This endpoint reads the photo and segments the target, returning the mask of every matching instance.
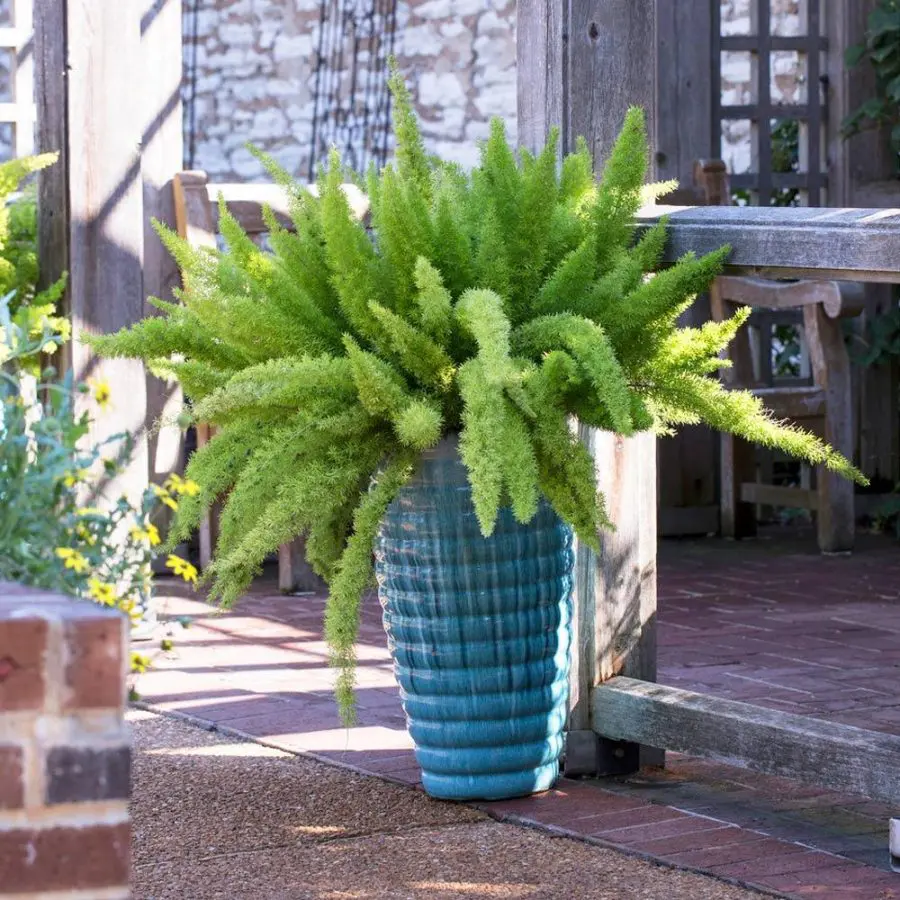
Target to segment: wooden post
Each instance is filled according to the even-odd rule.
[[[853,453],[854,433],[852,417],[852,398],[849,361],[839,320],[829,318],[821,304],[803,307],[804,322],[815,383],[824,389],[826,407],[824,439],[839,452],[851,459]],[[824,552],[849,552],[854,546],[855,519],[853,483],[820,466],[818,473],[818,488],[819,500],[817,518],[819,547]]]
[[[141,165],[143,186],[144,238],[143,290],[145,299],[144,316],[159,312],[145,301],[149,297],[172,300],[172,290],[181,283],[177,266],[163,246],[151,223],[154,218],[175,227],[174,202],[172,184],[173,176],[183,167],[183,130],[181,92],[182,70],[182,0],[143,0],[141,24],[143,67],[143,109],[144,115]],[[149,479],[160,484],[172,472],[180,472],[183,466],[184,441],[182,430],[172,422],[181,410],[182,397],[180,387],[147,375],[147,412]]]
[[[578,549],[569,729],[565,768],[569,774],[607,774],[634,770],[638,764],[638,747],[597,739],[591,716],[590,694],[594,685],[620,673],[651,682],[656,675],[656,450],[654,437],[647,433],[628,440],[582,427],[582,436],[597,460],[598,480],[617,528],[615,535],[604,534],[600,557],[583,547]],[[518,74],[518,120],[520,144],[537,150],[552,125],[561,126],[561,152],[573,149],[576,136],[584,135],[591,147],[598,172],[602,168],[630,105],[641,105],[647,111],[649,134],[656,133],[656,25],[654,0],[581,0],[576,4],[561,0],[520,0],[517,16]],[[640,762],[662,764],[662,753],[641,747]]]
[[[103,484],[103,494],[111,500],[123,493],[136,500],[147,485],[146,414],[146,376],[140,361],[98,359],[80,341],[85,334],[110,332],[142,319],[144,308],[142,279],[143,235],[140,154],[142,75],[139,5],[118,0],[35,0],[35,46],[39,151],[60,151],[60,161],[41,178],[39,248],[43,277],[50,280],[68,269],[67,311],[72,317],[73,337],[66,354],[77,379],[108,380],[113,395],[110,409],[101,411],[88,395],[79,402],[92,413],[91,443],[126,431],[136,440],[131,461],[122,473]]]
[[[841,134],[841,124],[845,116],[876,95],[875,69],[867,65],[850,68],[843,64],[846,47],[863,42],[870,12],[879,6],[879,0],[833,0],[827,4],[826,24],[828,37],[827,78],[829,113],[827,127],[829,171],[828,202],[832,207],[900,207],[900,182],[896,178],[896,153],[891,149],[889,127],[865,131],[846,141]],[[854,367],[856,406],[858,410],[855,456],[862,470],[872,478],[878,476],[888,490],[900,477],[900,364],[894,360],[875,367]],[[860,332],[868,321],[889,311],[893,306],[893,289],[878,285],[867,285],[864,315],[853,328]]]

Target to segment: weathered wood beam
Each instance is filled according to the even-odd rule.
[[[141,12],[138,5],[117,0],[35,0],[35,48],[39,151],[61,151],[60,163],[42,173],[39,182],[39,249],[43,274],[49,279],[68,269],[69,281],[65,307],[72,320],[72,336],[64,362],[72,366],[76,378],[107,379],[112,389],[112,406],[107,410],[98,409],[87,395],[77,401],[93,415],[90,438],[94,444],[121,433],[130,433],[135,441],[131,462],[120,475],[103,485],[103,493],[111,500],[124,493],[136,500],[147,486],[146,374],[140,361],[96,358],[80,340],[87,334],[111,332],[142,319],[144,311],[142,264],[144,240],[140,152],[142,83],[140,29]]]
[[[900,210],[745,207],[676,207],[656,206],[643,209],[638,217],[641,224],[650,224],[665,215],[669,217],[669,238],[665,258],[672,262],[687,252],[706,253],[727,244],[733,248],[726,267],[729,273],[758,275],[775,278],[805,277],[819,279],[900,283]]]
[[[855,793],[900,804],[900,736],[862,729],[622,677],[595,688],[593,699],[594,724],[600,734],[612,739],[645,743],[770,774],[794,778],[837,790]]]
[[[598,556],[585,547],[578,548],[570,709],[566,769],[571,775],[634,771],[638,762],[638,747],[599,743],[591,727],[590,691],[602,680],[622,672],[651,681],[655,677],[656,541],[656,446],[652,434],[626,439],[584,428],[580,436],[595,457],[598,481],[618,531],[602,535],[602,550]],[[573,149],[577,135],[586,137],[597,170],[601,170],[631,104],[647,109],[649,134],[655,133],[656,89],[656,3],[648,0],[521,0],[517,13],[519,142],[533,151],[541,148],[552,125],[560,128],[562,153]],[[647,752],[643,762],[662,764],[661,753]]]
[[[143,273],[144,315],[159,314],[146,300],[151,296],[171,301],[173,290],[181,283],[177,265],[162,244],[152,225],[153,218],[175,227],[172,178],[183,166],[183,128],[181,94],[182,68],[182,0],[141,0],[142,104],[143,117],[141,167],[143,191],[144,247]],[[184,439],[182,430],[174,421],[181,409],[183,399],[179,385],[147,375],[147,414],[149,479],[157,483],[163,482],[170,473],[182,471],[184,462]]]

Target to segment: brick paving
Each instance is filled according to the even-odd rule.
[[[900,548],[886,540],[866,538],[853,556],[822,558],[808,536],[776,534],[752,542],[690,541],[664,542],[659,550],[659,679],[667,684],[900,735]],[[494,817],[532,824],[795,897],[900,900],[900,876],[888,871],[887,822],[893,811],[882,803],[669,753],[667,768],[617,780],[562,780],[555,790],[534,798],[482,805]],[[190,617],[192,625],[178,637],[175,651],[161,658],[137,685],[143,700],[156,709],[175,712],[292,752],[302,752],[404,784],[418,784],[419,775],[405,727],[375,598],[366,603],[359,655],[359,726],[349,731],[341,727],[331,699],[331,676],[320,631],[324,598],[312,596],[283,597],[264,578],[233,614],[219,615],[202,603],[161,590],[163,615]]]

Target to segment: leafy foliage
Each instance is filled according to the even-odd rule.
[[[39,355],[53,353],[59,342],[68,340],[71,326],[66,318],[56,315],[56,308],[65,287],[64,278],[39,293],[36,288],[39,274],[37,255],[37,214],[34,185],[29,185],[21,191],[22,183],[29,175],[56,162],[57,154],[44,154],[0,163],[0,297],[8,297],[11,320],[41,349],[30,356],[18,358],[18,366],[26,366],[31,374],[38,375],[40,367]],[[0,363],[9,341],[0,333]],[[43,336],[48,330],[56,337],[44,341]],[[14,200],[12,195],[21,190]]]
[[[168,316],[92,342],[101,353],[137,356],[185,381],[197,418],[219,426],[218,435],[188,464],[187,475],[202,486],[197,499],[182,505],[174,527],[177,538],[189,532],[217,497],[225,499],[220,542],[211,572],[212,596],[229,605],[243,593],[268,552],[298,533],[307,533],[309,560],[332,585],[325,627],[339,674],[339,698],[346,715],[352,714],[353,657],[361,595],[372,579],[372,545],[385,509],[414,471],[419,453],[457,432],[482,532],[491,534],[500,507],[508,503],[522,523],[531,519],[543,494],[584,541],[597,547],[599,529],[609,527],[590,455],[570,429],[570,417],[623,434],[702,420],[861,479],[853,466],[813,436],[773,421],[751,394],[726,391],[710,374],[740,321],[680,330],[676,319],[719,270],[728,248],[700,259],[690,256],[655,275],[665,238],[664,223],[639,235],[633,222],[644,197],[647,151],[643,113],[632,108],[598,185],[585,142],[557,170],[555,133],[538,157],[512,151],[498,120],[482,150],[481,163],[470,175],[427,157],[401,81],[393,77],[398,164],[368,178],[373,234],[351,217],[336,154],[314,200],[269,160],[269,169],[289,190],[296,233],[276,228],[272,254],[256,249],[223,213],[227,252],[194,251],[161,227],[160,231],[185,272],[184,306],[164,308]],[[203,377],[187,377],[186,364],[203,366]]]
[[[866,62],[874,69],[876,77],[876,92],[842,121],[842,132],[845,137],[850,137],[868,128],[890,127],[891,145],[900,154],[900,0],[881,0],[869,14],[864,43],[848,47],[844,60],[847,66],[854,67]]]
[[[151,592],[151,563],[162,538],[153,519],[161,503],[176,509],[180,495],[188,497],[200,488],[174,475],[166,487],[153,486],[133,505],[125,496],[108,503],[99,500],[101,482],[113,475],[131,451],[129,442],[118,436],[92,447],[83,447],[89,424],[89,413],[75,411],[76,395],[91,392],[93,402],[101,406],[109,400],[108,385],[76,385],[70,375],[60,381],[50,369],[41,383],[28,374],[31,365],[57,336],[48,327],[40,338],[31,337],[11,319],[7,302],[0,302],[0,330],[4,336],[5,361],[0,377],[0,581],[11,581],[70,595],[122,610],[137,623],[146,611]],[[196,581],[197,572],[189,563],[172,556],[169,565],[187,581]],[[148,658],[132,653],[133,670],[144,670]]]

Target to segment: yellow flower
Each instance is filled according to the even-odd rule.
[[[109,406],[111,399],[111,389],[107,380],[103,379],[98,381],[90,380],[94,398],[101,410],[105,410]]]
[[[159,532],[156,526],[149,522],[145,527],[133,526],[130,531],[131,538],[136,541],[148,541],[151,546],[156,546],[160,544],[161,540]]]
[[[174,493],[181,495],[196,496],[200,491],[200,485],[190,479],[184,479],[176,473],[172,473],[165,482],[165,488]]]
[[[102,582],[95,578],[91,578],[88,583],[90,596],[103,605],[110,606],[114,606],[116,602],[116,594],[113,585]]]
[[[56,548],[55,552],[58,557],[64,560],[65,568],[74,570],[78,574],[83,574],[89,569],[89,562],[77,551],[69,548]]]
[[[166,560],[166,566],[172,570],[174,574],[180,576],[186,581],[196,585],[198,580],[198,571],[191,563],[171,553]]]
[[[104,516],[105,514],[101,509],[94,507],[84,507],[76,510],[76,514],[81,517],[94,516]]]
[[[63,482],[66,488],[70,488],[74,486],[85,479],[89,473],[88,470],[80,469],[69,473],[64,477]]]
[[[97,541],[97,537],[83,524],[79,523],[75,529],[76,536],[89,546],[94,546]]]
[[[166,489],[158,485],[151,485],[153,491],[156,497],[165,505],[173,510],[178,510],[178,504]]]

